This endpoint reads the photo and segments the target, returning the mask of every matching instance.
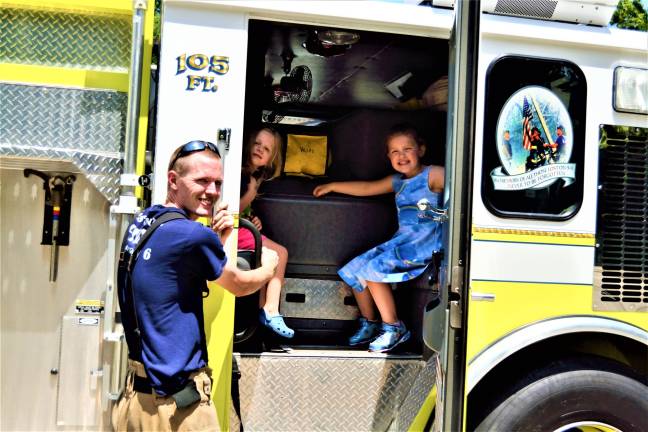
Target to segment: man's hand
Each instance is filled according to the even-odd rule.
[[[228,205],[225,203],[220,203],[216,209],[211,225],[213,230],[220,236],[222,243],[226,241],[232,231],[234,224],[234,219],[232,215],[227,212]]]

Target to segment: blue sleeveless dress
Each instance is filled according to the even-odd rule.
[[[396,283],[410,280],[420,275],[431,261],[433,253],[439,250],[441,246],[441,225],[433,220],[430,213],[419,210],[417,204],[426,200],[433,206],[438,206],[441,199],[441,194],[430,191],[428,185],[428,178],[430,167],[426,166],[419,174],[409,179],[405,179],[399,174],[395,174],[392,179],[392,183],[395,195],[399,225],[399,229],[390,240],[356,257],[338,271],[339,276],[350,286],[357,291],[362,291],[366,286],[366,281],[389,283]]]

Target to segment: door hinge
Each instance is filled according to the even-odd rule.
[[[452,267],[451,287],[449,295],[450,321],[450,327],[457,329],[462,327],[463,299],[462,297],[464,284],[464,270],[463,266],[458,265]]]

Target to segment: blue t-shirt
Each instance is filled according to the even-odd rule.
[[[555,143],[557,145],[556,150],[559,154],[563,152],[565,144],[565,138],[562,134],[561,136],[557,136]]]
[[[171,395],[186,386],[189,373],[207,365],[207,353],[204,326],[202,293],[206,288],[206,281],[216,280],[221,274],[226,262],[226,256],[219,238],[212,230],[197,222],[185,218],[164,223],[150,236],[140,252],[132,273],[132,285],[142,342],[142,351],[140,356],[133,317],[131,293],[126,290],[125,272],[119,275],[119,299],[130,357],[143,363],[152,386],[159,395]],[[167,212],[185,213],[180,209],[155,205],[138,214],[126,233],[122,249],[132,251],[143,233],[158,217]]]

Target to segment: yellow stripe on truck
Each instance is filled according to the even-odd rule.
[[[523,230],[517,229],[489,228],[472,226],[472,233],[473,241],[489,241],[544,244],[558,244],[588,246],[595,246],[595,234],[585,233],[563,232],[549,231]]]
[[[7,1],[0,1],[0,7],[41,10],[50,10],[77,13],[84,13],[94,15],[132,15],[133,4],[132,0],[22,0],[18,1],[14,0]],[[149,7],[154,8],[154,0],[149,0]]]
[[[113,90],[127,93],[129,84],[128,75],[128,71],[120,72],[98,71],[68,68],[35,65],[13,64],[0,64],[0,81],[13,83],[37,85],[78,88],[85,89],[96,89]]]

